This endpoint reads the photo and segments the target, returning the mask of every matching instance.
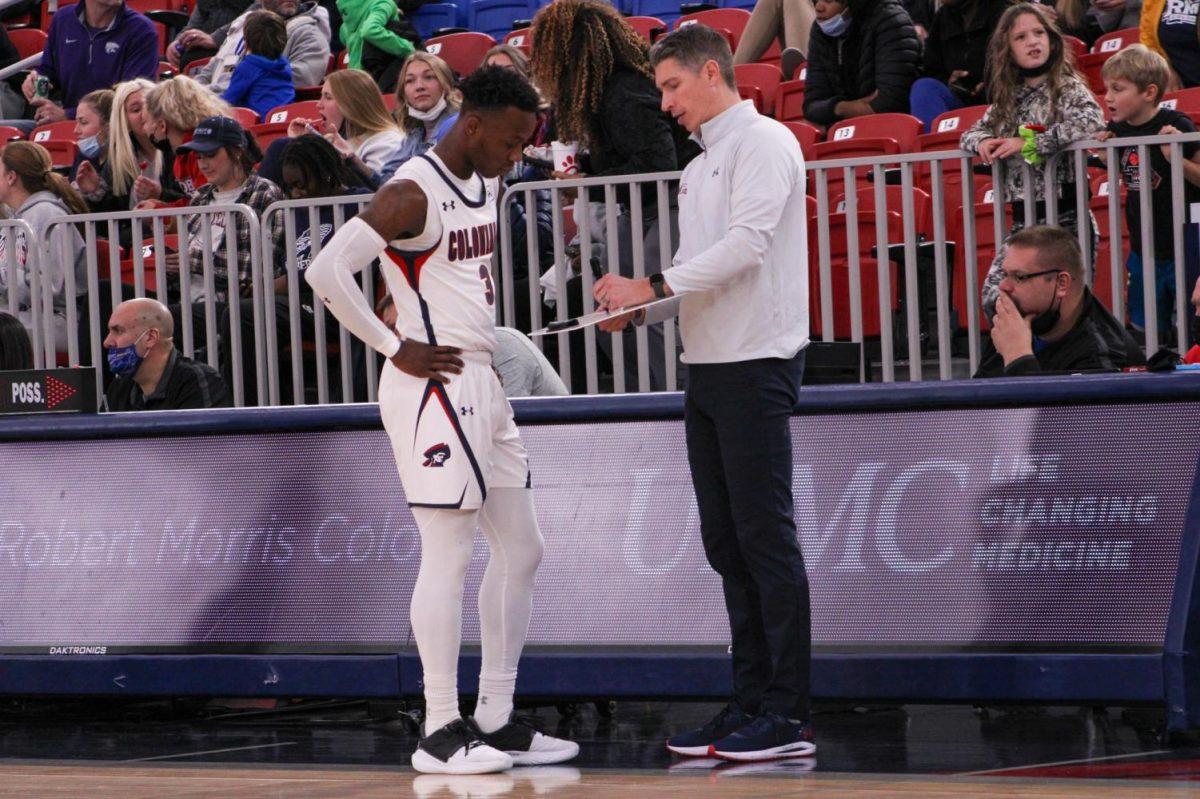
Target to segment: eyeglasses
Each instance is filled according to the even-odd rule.
[[[1062,272],[1062,269],[1049,269],[1041,271],[1027,274],[1017,274],[1009,272],[1005,275],[1018,284],[1024,284],[1034,278]]]

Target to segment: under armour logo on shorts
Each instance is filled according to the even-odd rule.
[[[423,467],[437,468],[444,467],[445,463],[451,458],[451,451],[447,444],[443,443],[439,443],[427,449],[423,454],[426,460],[422,463]]]
[[[448,211],[455,210],[456,206],[455,201],[450,201],[444,202],[442,204],[443,211]]]

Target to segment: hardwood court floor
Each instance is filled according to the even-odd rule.
[[[119,799],[265,799],[483,799],[491,797],[597,799],[652,797],[659,799],[770,799],[793,796],[819,799],[893,799],[954,797],[958,799],[1158,799],[1200,796],[1200,786],[1087,780],[851,775],[812,773],[799,778],[745,775],[740,777],[681,776],[658,773],[584,772],[569,768],[515,770],[506,774],[454,777],[396,771],[205,767],[137,767],[73,765],[0,765],[0,797]]]
[[[663,746],[664,737],[710,718],[717,705],[679,702],[620,702],[611,716],[586,706],[565,715],[548,706],[537,713],[544,730],[579,741],[581,755],[570,764],[475,777],[418,776],[407,765],[416,740],[403,718],[353,703],[309,704],[266,711],[230,710],[192,703],[0,702],[0,799],[376,799],[489,799],[496,797],[563,799],[672,799],[810,797],[817,799],[940,799],[944,797],[1046,799],[1150,799],[1200,796],[1200,738],[1166,743],[1156,735],[1162,712],[1141,709],[1057,707],[972,708],[968,706],[818,706],[815,717],[818,757],[763,764],[734,764],[672,757]]]

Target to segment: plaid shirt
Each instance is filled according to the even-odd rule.
[[[249,294],[252,283],[251,226],[242,214],[231,214],[236,236],[234,247],[238,280],[244,297]],[[257,213],[260,219],[271,204],[285,198],[275,183],[251,174],[234,203],[247,205]],[[219,297],[224,298],[229,269],[227,245],[223,240],[218,246],[216,236],[216,222],[224,223],[223,214],[209,214],[214,229],[212,261],[214,282]],[[193,276],[202,276],[204,267],[203,250],[202,217],[196,216],[188,220],[188,258],[190,271]],[[215,186],[209,184],[200,188],[189,205],[195,207],[214,204]],[[276,214],[271,226],[271,235],[277,247],[281,246],[284,235],[284,214]],[[273,271],[277,277],[284,272],[277,263]]]

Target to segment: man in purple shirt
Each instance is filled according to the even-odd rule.
[[[27,78],[23,85],[24,96],[35,109],[34,120],[38,126],[74,117],[76,104],[87,93],[138,77],[157,80],[159,64],[158,35],[153,23],[145,16],[126,7],[123,0],[83,0],[77,4],[60,8],[52,19],[40,67]],[[50,80],[53,99],[36,95],[36,87],[39,74]]]

